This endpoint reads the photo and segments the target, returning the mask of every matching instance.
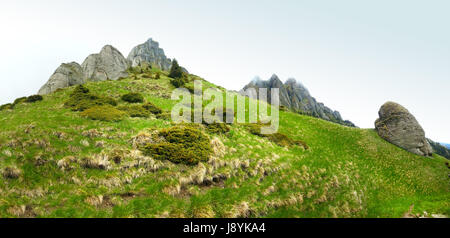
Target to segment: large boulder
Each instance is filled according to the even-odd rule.
[[[150,64],[152,66],[156,66],[163,70],[167,71],[170,70],[172,63],[171,59],[167,58],[164,52],[164,50],[159,47],[159,43],[151,38],[144,43],[137,46],[132,49],[127,58],[129,61],[132,67],[138,66],[145,62]]]
[[[416,119],[406,108],[394,102],[388,102],[383,105],[379,111],[379,118],[376,120],[375,125],[376,130],[381,137],[391,143],[408,151],[421,156],[432,156],[432,149],[425,136],[425,132]]]
[[[87,57],[81,66],[83,70],[85,79],[92,81],[96,81],[115,80],[129,76],[128,75],[127,70],[129,67],[129,63],[121,53],[115,48],[109,45],[104,46],[99,54],[93,54]]]
[[[61,88],[65,88],[73,85],[84,84],[85,80],[81,66],[75,62],[71,62],[73,63],[61,64],[57,69],[50,78],[46,84],[42,86],[38,93],[40,95],[45,95],[55,91]]]

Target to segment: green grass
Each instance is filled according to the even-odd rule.
[[[214,133],[200,126],[210,139],[223,143],[210,162],[192,166],[153,159],[138,153],[132,142],[137,135],[173,126],[169,120],[157,119],[155,115],[141,118],[127,117],[117,122],[91,120],[64,106],[74,88],[70,87],[46,96],[33,104],[19,103],[14,108],[0,111],[0,170],[10,167],[20,169],[20,176],[16,179],[0,177],[0,217],[402,217],[413,205],[412,213],[421,215],[441,214],[450,215],[450,187],[449,170],[445,164],[446,160],[439,156],[427,158],[414,155],[394,146],[380,138],[374,130],[345,127],[322,120],[285,111],[280,111],[280,132],[296,141],[303,141],[309,146],[307,150],[300,146],[282,147],[266,138],[251,134],[244,124],[231,124],[228,133]],[[144,97],[144,101],[152,103],[167,113],[178,102],[170,100],[172,86],[166,72],[160,73],[160,79],[144,77],[145,72],[123,80],[89,83],[84,85],[99,96],[114,98],[119,103],[117,107],[129,105],[119,99],[122,95],[132,92],[140,92]],[[109,169],[84,168],[79,161],[86,157],[95,158],[107,155],[111,165]],[[118,151],[124,153],[119,165],[110,159]],[[63,170],[59,161],[73,155],[76,161],[67,163]],[[217,87],[205,81],[203,87]],[[160,72],[153,69],[151,73]]]

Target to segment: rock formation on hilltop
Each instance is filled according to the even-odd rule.
[[[163,49],[159,48],[159,44],[151,38],[144,43],[137,46],[132,49],[127,58],[133,68],[134,67],[139,66],[142,62],[146,62],[153,66],[156,66],[165,71],[169,70],[172,64],[171,59],[167,58],[165,54]]]
[[[163,49],[159,48],[159,43],[150,39],[144,43],[133,48],[127,59],[115,48],[113,46],[107,45],[103,47],[100,53],[89,55],[82,64],[81,66],[77,63],[74,62],[61,65],[50,78],[46,84],[39,90],[38,94],[43,95],[51,93],[60,88],[68,87],[73,85],[82,84],[88,81],[93,81],[116,80],[128,76],[127,70],[130,66],[132,67],[141,66],[144,62],[151,66],[155,66],[165,71],[171,70],[172,60],[166,57]],[[184,72],[188,73],[187,69],[181,68]]]
[[[432,156],[432,149],[429,143],[425,137],[425,132],[416,119],[405,107],[393,102],[387,102],[379,109],[379,119],[376,120],[375,127],[378,133],[381,137],[389,142],[417,155],[426,156]]]
[[[116,80],[120,78],[127,77],[127,70],[129,67],[128,61],[124,57],[117,49],[109,45],[104,46],[99,54],[93,54],[87,57],[81,66],[83,70],[84,74],[84,78],[93,81]]]
[[[75,62],[71,62],[73,63],[61,64],[57,69],[50,78],[46,84],[42,86],[38,93],[38,94],[43,95],[48,94],[58,89],[68,87],[74,85],[82,84],[86,81],[81,66]]]
[[[38,93],[40,95],[50,94],[58,89],[86,83],[88,81],[93,81],[116,80],[122,77],[127,77],[127,70],[129,67],[129,63],[117,49],[110,45],[106,45],[102,49],[100,53],[91,55],[86,58],[82,65],[75,62],[63,64],[58,68],[50,78],[45,85],[42,86]]]
[[[334,111],[327,107],[322,103],[317,102],[315,98],[311,96],[308,90],[303,85],[292,78],[288,80],[283,84],[281,80],[275,74],[267,81],[262,80],[258,77],[253,80],[240,91],[241,95],[245,95],[245,91],[250,88],[255,88],[257,93],[259,88],[267,88],[268,92],[268,102],[271,102],[270,93],[271,88],[279,88],[280,105],[289,108],[294,111],[299,113],[306,114],[348,126],[355,127],[353,123],[349,121],[344,121],[338,111]]]

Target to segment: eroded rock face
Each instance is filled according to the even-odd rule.
[[[93,54],[87,57],[81,66],[83,70],[84,74],[84,78],[90,81],[118,80],[120,78],[128,76],[127,70],[129,67],[128,61],[124,57],[118,50],[108,44],[107,46],[103,47],[99,54]]]
[[[143,62],[147,62],[152,66],[156,66],[165,71],[170,70],[172,63],[170,59],[165,56],[164,50],[159,47],[159,43],[151,38],[144,43],[134,47],[130,53],[127,58],[133,67],[139,66]]]
[[[73,63],[61,64],[57,69],[50,78],[46,84],[42,86],[38,93],[39,95],[43,95],[48,94],[57,90],[57,89],[64,88],[74,85],[77,85],[85,83],[85,80],[82,68],[77,62],[71,62]]]
[[[388,102],[383,105],[379,111],[379,119],[376,120],[375,127],[380,137],[395,145],[415,154],[423,156],[432,156],[432,149],[425,137],[425,132],[416,119],[406,108],[394,102]]]

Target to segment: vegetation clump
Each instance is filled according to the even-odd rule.
[[[185,85],[185,81],[181,78],[176,78],[170,81],[172,85],[176,87],[177,88],[184,87]]]
[[[146,102],[148,103],[145,103],[142,107],[148,111],[149,112],[155,115],[161,114],[163,112],[162,109],[150,102]]]
[[[139,93],[129,93],[124,95],[120,98],[124,101],[131,103],[142,103],[144,101],[144,97]]]
[[[95,106],[88,109],[82,112],[81,115],[88,118],[93,120],[108,121],[119,121],[125,118],[126,114],[126,113],[122,111],[117,109],[110,105],[98,105],[100,106]]]
[[[101,97],[90,93],[88,88],[87,88],[82,85],[78,85],[74,90],[70,96],[69,100],[65,102],[65,106],[72,109],[74,111],[83,111],[89,108],[96,106],[107,105],[116,106],[117,102],[112,98],[108,97]]]
[[[2,174],[5,179],[15,179],[19,178],[21,174],[21,170],[18,169],[13,167],[7,167],[3,170]]]
[[[163,120],[171,120],[171,113],[169,112],[164,112],[160,114],[158,114],[157,113],[156,118]]]
[[[207,125],[207,129],[210,133],[219,134],[225,134],[229,132],[230,131],[230,127],[227,124],[223,123],[212,123]]]
[[[22,97],[15,99],[15,101],[13,103],[13,105],[19,104],[25,102],[27,99],[27,97]]]
[[[249,131],[251,134],[266,138],[269,140],[282,147],[288,147],[295,146],[295,145],[303,147],[304,149],[308,149],[308,147],[306,143],[300,140],[294,140],[290,138],[286,135],[282,133],[279,132],[271,134],[262,134],[261,131],[263,124],[259,123],[255,124],[249,124],[247,127]]]
[[[125,112],[131,117],[149,117],[149,111],[141,105],[125,105],[127,106],[122,106],[118,107],[119,110]]]
[[[169,77],[175,79],[181,79],[183,76],[183,71],[181,67],[179,65],[176,59],[174,59],[172,63],[171,69],[170,70]]]
[[[143,150],[145,154],[153,157],[159,160],[168,160],[174,163],[181,163],[189,165],[195,165],[201,162],[207,162],[212,152],[212,148],[208,136],[198,129],[190,126],[176,126],[162,130],[156,135],[161,138],[159,143],[151,143],[144,146]]]
[[[7,104],[1,105],[0,107],[0,111],[7,110],[12,110],[14,108],[14,104],[9,103]]]
[[[42,101],[43,99],[44,98],[40,95],[34,95],[27,97],[24,101],[28,103],[34,103],[32,102]]]

